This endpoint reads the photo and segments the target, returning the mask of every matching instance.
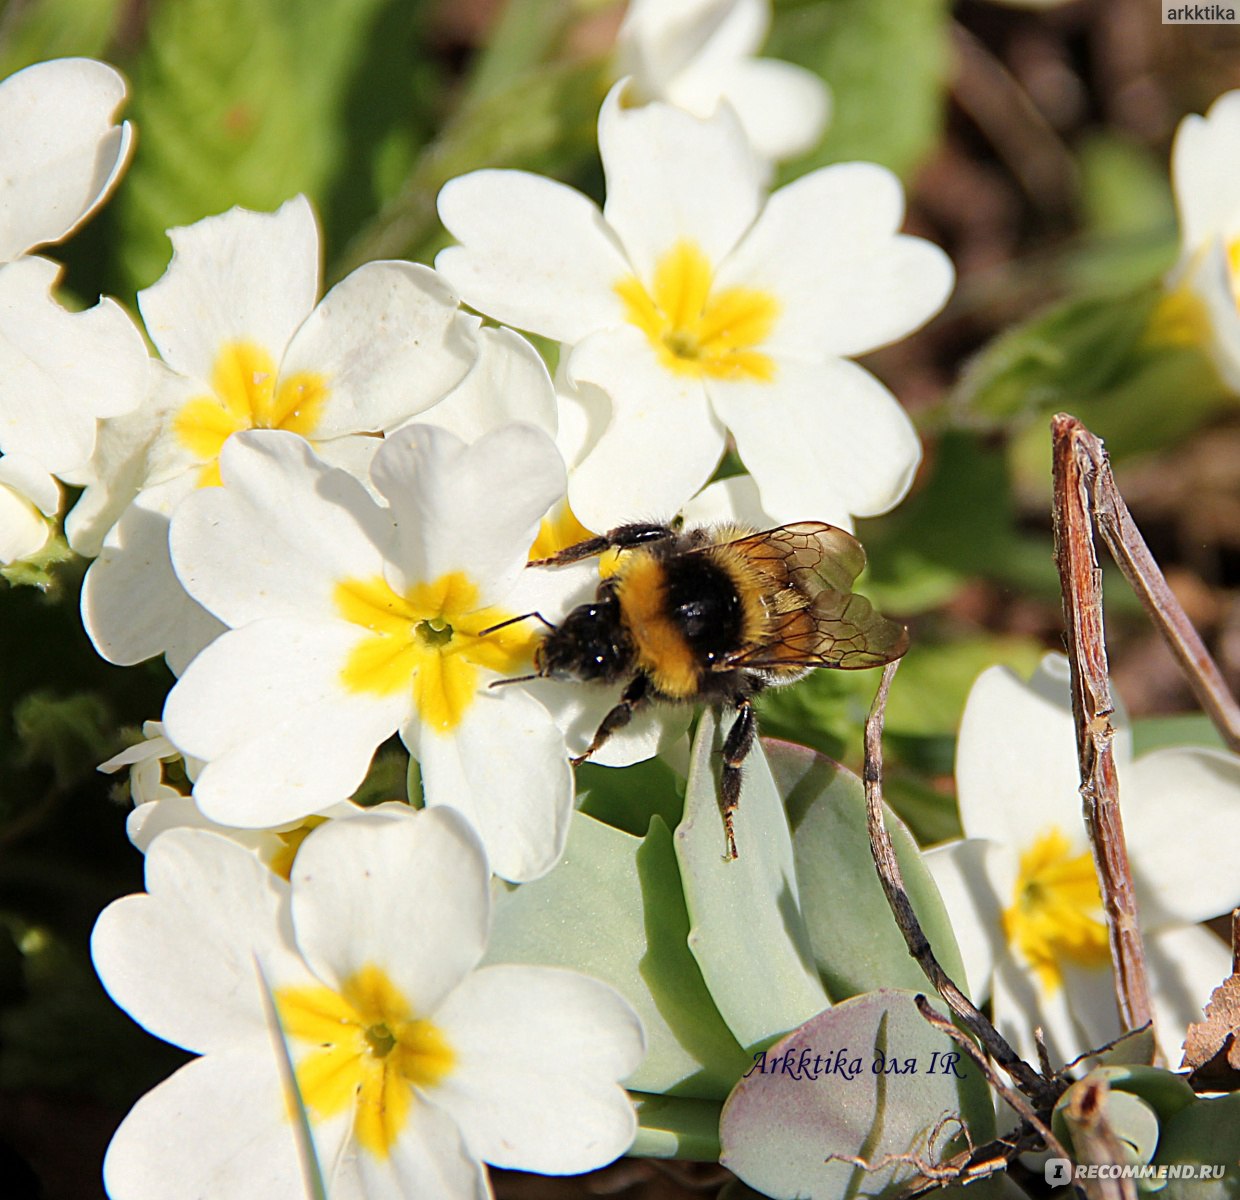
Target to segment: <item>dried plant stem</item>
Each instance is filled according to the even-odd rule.
[[[1017,1090],[1004,1083],[993,1070],[986,1058],[969,1037],[949,1020],[933,1009],[924,995],[917,995],[913,1001],[925,1020],[956,1043],[979,1069],[987,1081],[1026,1123],[1041,1137],[1046,1148],[1057,1157],[1068,1158],[1068,1153],[1055,1136],[1050,1127],[1034,1108],[1027,1097]]]
[[[1087,482],[1095,523],[1111,555],[1179,663],[1197,699],[1230,749],[1240,754],[1240,707],[1228,688],[1221,673],[1169,586],[1139,531],[1117,487],[1102,442],[1075,419],[1062,414],[1054,419],[1055,438],[1070,439],[1076,459],[1089,464]]]
[[[1052,1103],[1059,1088],[1057,1081],[1045,1078],[1028,1065],[949,977],[937,960],[912,908],[883,815],[882,783],[882,734],[887,696],[899,662],[892,662],[885,667],[877,694],[866,723],[864,775],[869,840],[877,871],[888,902],[911,955],[948,1006],[997,1063],[1039,1108]]]
[[[1065,1116],[1072,1133],[1075,1161],[1086,1164],[1108,1165],[1121,1164],[1125,1161],[1124,1147],[1107,1118],[1106,1102],[1110,1089],[1106,1080],[1096,1075],[1091,1075],[1073,1086],[1067,1100]],[[1079,1182],[1089,1200],[1137,1200],[1136,1182],[1129,1178],[1084,1178]]]
[[[1080,449],[1084,427],[1072,417],[1060,414],[1053,421],[1055,551],[1061,582],[1085,824],[1093,852],[1108,929],[1119,1012],[1125,1031],[1151,1023],[1152,1011],[1134,888],[1122,827],[1113,752],[1114,731],[1103,623],[1101,573],[1095,552],[1091,516],[1098,472],[1090,452]]]

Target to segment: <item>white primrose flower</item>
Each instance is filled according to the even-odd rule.
[[[287,883],[234,843],[204,830],[172,830],[155,839],[146,858],[146,893],[119,899],[102,912],[91,940],[95,967],[112,998],[152,1033],[200,1055],[138,1101],[112,1139],[103,1169],[111,1200],[260,1196],[267,1200],[300,1200],[310,1193],[298,1147],[297,1100],[306,1115],[326,1194],[335,1200],[407,1197],[478,1200],[491,1195],[483,1163],[559,1175],[603,1166],[630,1147],[636,1126],[632,1105],[617,1082],[633,1072],[645,1052],[640,1021],[611,987],[570,970],[514,965],[479,967],[489,932],[490,892],[486,858],[468,822],[449,810],[397,810],[329,822],[305,838]],[[290,1095],[281,1074],[282,1035],[298,1096]],[[270,1025],[268,995],[281,1028]]]
[[[1212,358],[1222,378],[1233,391],[1240,392],[1240,177],[1233,167],[1240,152],[1240,91],[1231,91],[1216,99],[1205,116],[1191,115],[1182,120],[1174,139],[1171,168],[1172,184],[1180,219],[1181,247],[1179,259],[1167,279],[1169,295],[1159,316],[1164,334],[1202,345]]]
[[[769,0],[631,0],[616,40],[618,74],[631,76],[637,98],[665,101],[699,117],[711,117],[722,100],[732,105],[754,149],[766,159],[786,159],[813,148],[825,130],[831,101],[826,86],[815,73],[781,60],[755,57],[768,35],[771,16]]]
[[[114,115],[125,99],[125,80],[107,64],[83,58],[68,58],[32,65],[0,82],[0,451],[29,459],[42,471],[58,474],[81,468],[93,451],[97,418],[116,416],[137,407],[146,388],[148,355],[140,334],[121,307],[107,298],[84,312],[68,312],[52,295],[62,270],[56,263],[27,252],[68,237],[105,201],[127,164],[133,143],[129,123],[116,124]],[[0,515],[0,541],[29,540],[29,522],[24,540],[9,511]],[[42,512],[44,497],[26,494]]]
[[[1053,1062],[1067,1062],[1119,1035],[1108,941],[1094,866],[1083,824],[1066,658],[1049,654],[1028,684],[998,666],[982,673],[968,697],[957,750],[956,777],[964,839],[933,848],[927,855],[957,936],[975,1002],[992,996],[996,1025],[1030,1061],[1034,1061],[1033,1028],[1042,1025]],[[1230,954],[1220,940],[1196,923],[1227,911],[1240,901],[1240,880],[1225,849],[1240,835],[1240,758],[1221,751],[1189,746],[1160,750],[1135,759],[1121,713],[1114,748],[1123,823],[1138,901],[1159,1044],[1168,1062],[1178,1063],[1186,1026],[1199,1018],[1210,991],[1230,972]]]
[[[193,793],[205,816],[230,826],[265,827],[296,820],[352,793],[362,781],[375,748],[396,730],[419,763],[427,803],[453,805],[474,820],[498,874],[519,881],[548,871],[562,851],[572,804],[572,780],[562,736],[550,714],[520,683],[490,690],[489,682],[529,673],[537,622],[521,621],[484,636],[489,627],[543,606],[534,585],[555,586],[523,568],[541,518],[564,490],[564,467],[550,437],[529,425],[508,425],[468,445],[446,430],[414,425],[387,437],[373,458],[372,484],[390,507],[381,507],[355,477],[318,459],[303,439],[281,431],[254,431],[231,438],[219,458],[224,487],[202,489],[182,502],[172,521],[171,548],[177,574],[190,595],[230,628],[194,660],[168,698],[163,723],[174,745],[205,762]]]
[[[609,191],[603,212],[577,191],[545,178],[517,171],[478,171],[449,182],[439,196],[440,216],[461,245],[443,250],[436,264],[469,303],[497,319],[561,341],[572,386],[595,388],[611,407],[569,479],[570,507],[587,527],[602,527],[615,510],[667,519],[711,477],[730,433],[761,493],[763,507],[780,520],[817,518],[848,526],[851,516],[884,512],[904,496],[921,453],[917,435],[892,394],[849,359],[910,332],[939,308],[951,287],[952,266],[937,246],[896,233],[902,217],[901,186],[891,173],[873,164],[853,163],[823,168],[764,198],[761,168],[729,108],[704,121],[661,103],[626,108],[623,82],[611,91],[600,114],[599,141]]]
[[[163,651],[178,672],[219,630],[186,600],[171,569],[167,547],[167,523],[180,500],[197,488],[219,483],[219,452],[231,434],[250,429],[283,429],[309,439],[321,457],[363,478],[381,435],[438,401],[464,378],[475,358],[477,319],[462,312],[451,289],[428,268],[404,262],[371,262],[357,269],[319,301],[320,235],[309,202],[298,196],[271,215],[236,209],[169,232],[175,253],[166,274],[138,297],[149,335],[162,357],[148,401],[138,413],[104,425],[83,496],[65,523],[71,545],[82,554],[99,554],[83,585],[83,621],[97,649],[107,660],[128,666]]]

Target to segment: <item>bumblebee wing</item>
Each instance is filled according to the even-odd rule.
[[[778,588],[793,588],[810,600],[825,589],[847,595],[866,562],[865,552],[858,540],[846,531],[822,522],[801,522],[780,527],[725,543],[727,547],[742,554],[752,567],[768,577]]]
[[[827,589],[819,592],[807,607],[776,615],[762,643],[741,649],[716,664],[718,670],[742,668],[780,671],[817,667],[860,669],[883,665],[903,656],[909,645],[908,633],[905,627],[879,614],[864,596]]]
[[[761,641],[722,658],[715,664],[716,671],[738,668],[793,671],[814,667],[857,669],[881,665],[903,656],[909,643],[906,628],[878,614],[867,599],[851,591],[866,562],[863,546],[848,532],[822,522],[798,522],[725,543],[728,549],[740,553],[749,565],[770,581],[770,619]]]

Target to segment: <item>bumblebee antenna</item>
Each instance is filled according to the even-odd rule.
[[[534,680],[542,677],[536,673],[523,676],[506,678],[491,681],[488,685],[489,689],[505,685]]]
[[[480,631],[476,636],[485,636],[511,625],[534,617],[549,629],[555,630],[556,626],[545,618],[538,611],[534,611],[510,618]]]

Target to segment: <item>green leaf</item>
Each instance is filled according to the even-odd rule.
[[[641,1017],[646,1033],[648,1055],[626,1083],[637,1090],[720,1100],[749,1063],[716,1010],[687,945],[689,923],[669,831],[656,816],[644,841],[581,814],[575,814],[565,856],[543,879],[497,893],[487,961],[532,963],[568,967],[605,980],[626,996]]]
[[[1137,354],[1146,331],[1164,292],[1156,283],[1127,293],[1083,296],[1061,301],[997,337],[969,363],[951,399],[953,406],[976,421],[1003,424],[1013,420],[1066,409],[1073,412],[1081,395],[1106,390],[1122,377]]]
[[[760,744],[755,744],[745,763],[740,801],[734,820],[739,858],[727,860],[724,827],[719,805],[717,778],[722,737],[715,712],[708,710],[702,716],[693,747],[683,818],[674,838],[692,927],[688,943],[719,1011],[741,1046],[751,1052],[830,1005],[817,974],[799,892],[788,820]]]
[[[1169,1178],[1159,1194],[1165,1200],[1234,1200],[1240,1169],[1240,1092],[1225,1096],[1195,1100],[1163,1125],[1158,1151],[1153,1161],[1158,1166],[1166,1166],[1169,1176],[1188,1167],[1209,1167],[1221,1177],[1209,1179]]]
[[[722,1105],[716,1101],[633,1093],[638,1119],[638,1131],[636,1140],[628,1152],[630,1156],[686,1159],[700,1161],[717,1161],[720,1152],[719,1135],[719,1121]]]
[[[867,548],[868,566],[864,589],[883,611],[909,616],[937,607],[969,580],[982,576],[1055,598],[1059,587],[1048,537],[1034,538],[1017,532],[1017,509],[1003,453],[976,434],[953,430],[939,437],[929,467],[929,477],[897,511],[879,520],[863,522],[858,533]],[[1051,443],[1047,424],[1044,441]]]
[[[803,747],[769,742],[766,748],[772,775],[784,799],[792,829],[801,901],[818,969],[834,1001],[885,987],[925,989],[928,981],[911,956],[894,920],[875,869],[866,828],[864,787],[858,777],[838,764]],[[946,911],[911,833],[888,811],[887,823],[913,908],[944,969],[963,987],[965,973]]]
[[[662,758],[656,757],[620,769],[586,763],[577,769],[577,791],[580,811],[635,836],[642,836],[649,826],[652,817],[657,816],[671,829],[680,822],[683,805],[683,781]]]
[[[133,67],[134,97],[131,115],[140,130],[139,148],[117,200],[124,233],[122,268],[134,289],[147,285],[159,275],[170,257],[164,230],[237,205],[268,212],[299,191],[318,197],[341,151],[340,106],[344,87],[382,0],[180,0],[154,7],[143,51]]]
[[[931,152],[940,132],[949,69],[948,4],[943,0],[831,0],[815,3],[804,0],[778,0],[766,53],[800,64],[819,74],[831,88],[833,99],[831,121],[822,147],[786,167],[781,178],[790,179],[828,163],[860,159],[878,162],[906,176]]]
[[[1105,440],[1113,460],[1161,448],[1188,435],[1217,413],[1235,406],[1201,348],[1161,332],[1166,292],[1158,282],[1126,291],[1077,296],[1056,304],[997,337],[970,362],[949,402],[961,424],[1013,430],[1021,434],[1011,457],[1022,493],[1050,495],[1050,440],[1045,423],[1055,411],[1069,411]]]
[[[1108,130],[1085,137],[1078,150],[1085,235],[1083,244],[1071,253],[1065,264],[1067,277],[1074,290],[1098,290],[1140,286],[1162,275],[1172,266],[1179,251],[1174,204],[1165,158],[1132,139]]]
[[[428,262],[450,240],[439,222],[435,203],[440,189],[451,178],[483,167],[516,168],[552,175],[570,175],[596,153],[596,117],[605,92],[605,74],[597,61],[557,63],[509,81],[507,86],[478,97],[467,95],[436,137],[417,158],[396,195],[347,247],[330,273],[335,278],[369,259],[404,256]]]
[[[1200,713],[1143,718],[1133,721],[1131,727],[1135,755],[1143,755],[1159,749],[1183,746],[1196,746],[1226,750],[1227,746],[1218,730],[1207,715]]]
[[[10,3],[0,7],[4,26],[0,44],[0,79],[36,62],[68,56],[105,57],[108,45],[124,15],[121,0],[41,0],[35,3]]]
[[[58,786],[63,787],[93,770],[97,763],[107,756],[110,744],[111,716],[107,703],[94,693],[80,694],[61,699],[44,691],[26,696],[15,708],[14,721],[21,747],[20,758],[25,766],[44,762],[53,768]]]
[[[984,1077],[947,1036],[932,1028],[916,1010],[910,994],[885,990],[850,999],[819,1015],[772,1046],[739,1083],[725,1104],[720,1124],[721,1162],[748,1184],[776,1200],[840,1200],[853,1195],[890,1196],[917,1171],[911,1163],[891,1163],[871,1172],[830,1156],[853,1155],[877,1166],[887,1155],[920,1154],[933,1161],[963,1146],[959,1137],[949,1149],[945,1137],[959,1131],[950,1127],[929,1144],[945,1117],[961,1113],[975,1145],[993,1134],[993,1110]]]

